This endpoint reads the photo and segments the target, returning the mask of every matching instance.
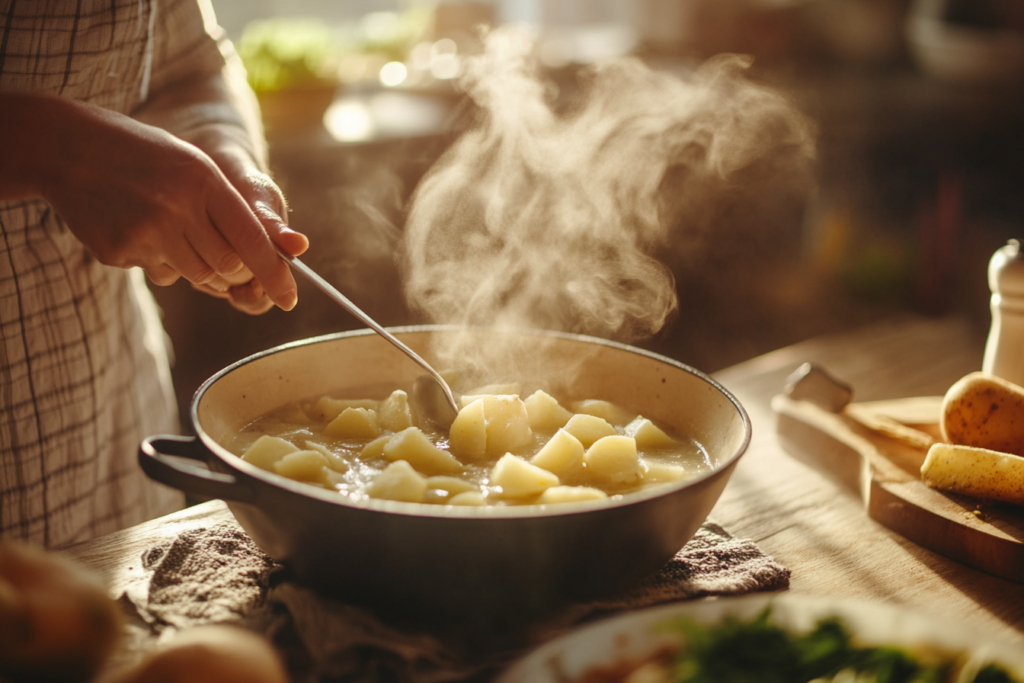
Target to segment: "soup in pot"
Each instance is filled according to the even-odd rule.
[[[697,476],[712,469],[708,453],[698,442],[606,400],[558,398],[539,389],[523,397],[517,384],[483,386],[461,397],[461,409],[447,433],[422,418],[405,391],[397,389],[384,399],[343,399],[325,395],[291,404],[259,418],[223,445],[247,461],[270,472],[357,499],[374,498],[419,503],[466,506],[548,504],[603,499]]]

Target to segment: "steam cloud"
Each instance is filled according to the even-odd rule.
[[[409,305],[434,322],[553,329],[633,341],[655,334],[678,307],[674,276],[655,255],[685,243],[686,217],[714,210],[700,192],[707,178],[725,179],[765,157],[782,153],[805,163],[813,157],[813,128],[780,94],[746,80],[749,58],[723,55],[704,64],[687,79],[651,69],[630,57],[595,66],[586,74],[577,97],[565,112],[553,109],[550,88],[536,76],[532,36],[523,28],[502,28],[488,34],[484,52],[469,63],[462,84],[480,109],[480,118],[431,169],[413,195],[405,228],[403,263]]]

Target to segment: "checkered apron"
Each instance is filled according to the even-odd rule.
[[[44,200],[0,201],[0,536],[27,539],[52,548],[77,542],[129,526],[182,507],[182,494],[148,480],[136,463],[136,450],[143,436],[179,431],[162,326],[155,304],[139,269],[125,270],[103,266],[88,253]],[[0,90],[30,91],[72,98],[129,115],[161,87],[194,73],[218,71],[224,63],[205,10],[194,0],[0,0]],[[16,132],[0,131],[0,154],[3,137]]]

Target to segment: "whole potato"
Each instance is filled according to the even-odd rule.
[[[1024,388],[998,377],[980,372],[974,372],[962,378],[952,385],[945,395],[942,407],[941,428],[943,438],[947,443],[981,448],[1024,456]]]
[[[14,681],[57,681],[68,683],[89,680],[108,658],[120,631],[120,613],[102,585],[88,572],[60,555],[20,543],[0,541],[0,679]]]
[[[259,635],[241,628],[223,625],[207,625],[184,630],[177,634],[165,645],[145,658],[141,663],[117,679],[116,683],[288,683],[288,676],[279,657],[268,641]]]

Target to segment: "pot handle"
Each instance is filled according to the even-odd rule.
[[[251,488],[240,483],[234,475],[217,472],[181,461],[175,458],[185,458],[206,463],[209,452],[197,437],[166,435],[158,435],[145,438],[139,447],[138,460],[143,471],[154,480],[190,494],[240,502],[252,502],[256,496]]]

